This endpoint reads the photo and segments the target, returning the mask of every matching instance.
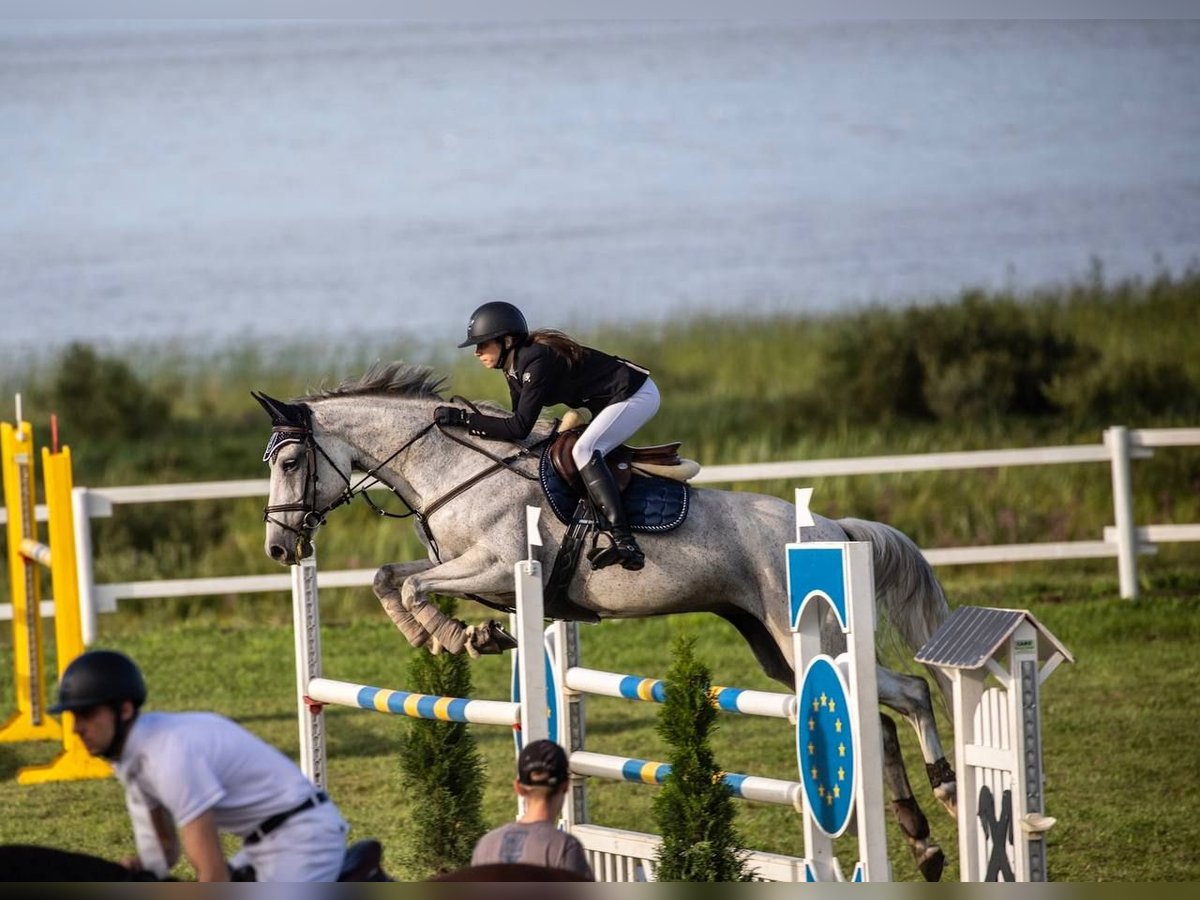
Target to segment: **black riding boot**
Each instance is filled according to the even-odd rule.
[[[593,502],[609,522],[612,546],[594,550],[588,555],[594,569],[603,568],[618,562],[627,570],[641,570],[644,565],[644,555],[638,546],[629,527],[617,485],[600,452],[596,451],[590,461],[578,471]]]

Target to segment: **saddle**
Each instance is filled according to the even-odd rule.
[[[681,441],[665,444],[642,447],[634,447],[622,444],[607,455],[605,461],[615,480],[619,490],[624,492],[636,472],[685,482],[699,471],[699,465],[678,455]],[[571,452],[584,430],[583,425],[560,431],[548,448],[549,459],[555,471],[576,496],[586,496],[586,491]]]
[[[572,621],[599,622],[597,614],[576,604],[569,598],[569,589],[588,539],[595,545],[598,522],[571,453],[584,429],[575,426],[568,412],[558,433],[543,450],[539,466],[539,479],[552,511],[567,528],[545,587],[545,610],[548,617]],[[688,516],[690,479],[700,470],[699,463],[678,456],[679,442],[649,447],[620,446],[606,456],[606,462],[616,481],[631,529],[640,532],[666,533],[680,526]]]

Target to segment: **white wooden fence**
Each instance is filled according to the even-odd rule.
[[[1138,595],[1137,554],[1153,553],[1159,543],[1200,541],[1200,524],[1135,524],[1131,460],[1149,458],[1156,448],[1200,446],[1200,428],[1134,429],[1116,425],[1105,430],[1100,444],[848,458],[705,467],[692,481],[697,484],[724,484],[774,480],[802,483],[822,477],[1105,462],[1111,473],[1114,521],[1096,540],[1027,543],[927,549],[923,552],[934,566],[1116,557],[1121,597],[1131,599]],[[97,488],[75,487],[73,499],[84,639],[89,643],[95,633],[95,614],[115,611],[120,599],[157,598],[292,590],[290,574],[159,580],[95,584],[90,519],[110,516],[117,505],[268,496],[268,479]],[[327,588],[371,585],[376,568],[320,572],[320,586]],[[0,619],[11,618],[11,605],[0,603]],[[52,600],[42,603],[42,615],[52,615]],[[44,521],[46,510],[39,505],[37,517]],[[6,520],[5,509],[0,509],[0,524]]]

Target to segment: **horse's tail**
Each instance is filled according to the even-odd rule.
[[[899,636],[912,654],[921,648],[949,615],[949,605],[942,587],[931,566],[915,543],[901,531],[884,523],[851,518],[837,520],[839,524],[852,540],[870,542],[873,548],[873,560],[878,614],[882,620],[879,624]],[[945,674],[933,667],[926,667],[937,682],[948,705],[951,701],[951,683]]]

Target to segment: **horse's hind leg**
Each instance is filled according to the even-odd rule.
[[[928,682],[918,676],[899,674],[880,665],[877,669],[879,701],[883,704],[906,717],[918,736],[930,783],[935,796],[952,816],[957,818],[957,789],[955,773],[945,756],[937,730]]]
[[[891,795],[893,812],[909,846],[919,871],[927,881],[940,881],[945,860],[944,853],[938,845],[930,841],[930,831],[928,822],[913,794],[904,763],[894,720],[880,712],[884,771],[884,779]]]

